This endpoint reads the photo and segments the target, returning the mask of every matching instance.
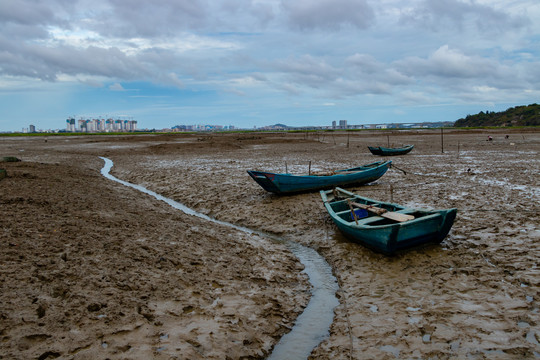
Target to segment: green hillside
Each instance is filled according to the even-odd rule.
[[[528,106],[517,106],[502,112],[481,112],[475,115],[467,115],[467,117],[459,119],[455,122],[454,127],[467,127],[490,126],[507,126],[505,127],[514,126],[540,126],[540,105],[536,104],[526,105]]]

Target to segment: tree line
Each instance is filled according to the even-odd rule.
[[[540,105],[535,103],[533,104],[513,107],[501,112],[486,111],[486,112],[481,111],[480,113],[473,115],[469,115],[456,121],[454,127],[502,126],[508,127],[517,126],[540,126]]]

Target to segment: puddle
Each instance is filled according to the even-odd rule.
[[[312,295],[309,302],[304,311],[297,319],[295,324],[290,332],[283,336],[275,347],[268,359],[307,359],[313,350],[318,344],[329,336],[329,329],[334,317],[333,309],[339,304],[335,294],[339,287],[328,263],[313,249],[277,236],[214,219],[204,214],[198,212],[178,202],[156,193],[141,186],[118,179],[109,173],[114,163],[109,159],[100,157],[105,163],[100,172],[104,177],[152,196],[187,214],[198,217],[211,222],[225,226],[250,234],[255,234],[273,241],[283,242],[305,267],[304,272],[308,275],[312,288]]]

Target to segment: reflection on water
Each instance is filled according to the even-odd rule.
[[[297,320],[291,331],[283,337],[275,347],[269,359],[307,359],[313,349],[329,335],[329,328],[333,320],[333,310],[339,303],[335,295],[338,288],[337,280],[332,273],[331,268],[325,260],[314,250],[294,242],[285,240],[277,236],[261,232],[211,218],[171,199],[165,197],[138,185],[121,180],[109,174],[114,162],[101,156],[105,163],[101,173],[104,177],[152,196],[187,214],[191,215],[250,234],[256,234],[263,237],[286,244],[291,251],[305,267],[304,272],[308,275],[312,288],[312,295],[307,306]]]

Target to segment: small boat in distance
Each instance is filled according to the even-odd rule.
[[[358,167],[334,171],[326,173],[315,173],[299,175],[294,175],[286,173],[275,173],[251,170],[247,171],[250,176],[262,187],[267,191],[278,194],[283,194],[301,192],[324,189],[329,189],[337,186],[358,185],[366,184],[375,181],[384,175],[391,166],[391,161],[380,161]]]
[[[399,155],[403,155],[409,153],[414,147],[414,145],[408,145],[401,147],[397,148],[377,147],[368,146],[368,148],[373,155],[390,156]]]
[[[390,255],[397,251],[428,243],[440,243],[448,234],[456,217],[457,209],[433,210],[409,208],[391,203],[378,201],[364,197],[358,195],[340,188],[320,192],[323,203],[333,221],[343,234],[353,241],[361,244],[375,251]]]

